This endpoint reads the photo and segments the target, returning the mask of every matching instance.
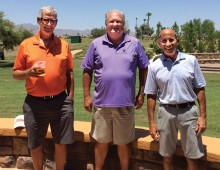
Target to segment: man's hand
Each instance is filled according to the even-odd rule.
[[[30,69],[26,70],[26,73],[27,77],[37,77],[44,76],[45,72],[45,62],[43,61],[37,61],[39,62],[35,62],[34,64]]]
[[[144,97],[146,96],[142,95],[137,95],[136,97],[135,108],[138,109],[139,109],[143,106],[144,102]]]
[[[199,117],[197,121],[196,130],[196,132],[198,136],[202,134],[206,129],[206,119],[202,117]]]
[[[92,110],[93,102],[91,97],[85,97],[84,100],[84,107],[88,112],[92,112]]]
[[[159,140],[160,136],[160,135],[155,123],[150,123],[150,128],[149,126],[150,130],[150,134],[153,139],[157,141]]]

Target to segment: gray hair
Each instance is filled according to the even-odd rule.
[[[124,13],[118,10],[114,9],[109,11],[105,14],[105,23],[107,26],[108,18],[109,14],[113,12],[116,12],[121,14],[122,18],[123,24],[125,24],[125,17]]]
[[[42,18],[45,13],[49,13],[54,16],[55,16],[56,19],[57,17],[57,11],[55,10],[56,9],[51,6],[44,6],[46,7],[42,7],[39,12],[38,18]]]

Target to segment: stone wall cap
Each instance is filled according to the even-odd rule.
[[[146,150],[157,151],[159,150],[159,146],[158,142],[154,141],[151,137],[149,133],[149,129],[144,127],[136,126],[135,129],[136,139],[133,143],[132,141],[132,146],[133,148]],[[220,138],[209,137],[207,136],[202,136],[203,143],[206,149],[206,154],[203,159],[212,162],[220,163],[220,147],[218,147],[220,143]],[[12,118],[0,118],[0,136],[10,136],[27,137],[26,129],[25,128],[21,129],[14,129],[14,119]],[[94,142],[94,139],[90,136],[91,122],[75,121],[74,122],[74,141],[87,142]],[[180,156],[184,156],[180,143],[181,142],[178,142],[177,147],[175,154]],[[48,132],[46,138],[53,138],[49,127]]]

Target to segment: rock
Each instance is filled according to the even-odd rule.
[[[19,156],[17,160],[16,167],[19,169],[25,169],[34,170],[32,158],[30,157],[25,157]]]
[[[0,167],[5,168],[14,168],[16,163],[15,164],[16,160],[14,156],[3,156],[5,157],[0,157]]]

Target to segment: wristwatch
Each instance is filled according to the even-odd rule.
[[[138,93],[138,96],[140,96],[144,97],[145,95],[145,93]]]

